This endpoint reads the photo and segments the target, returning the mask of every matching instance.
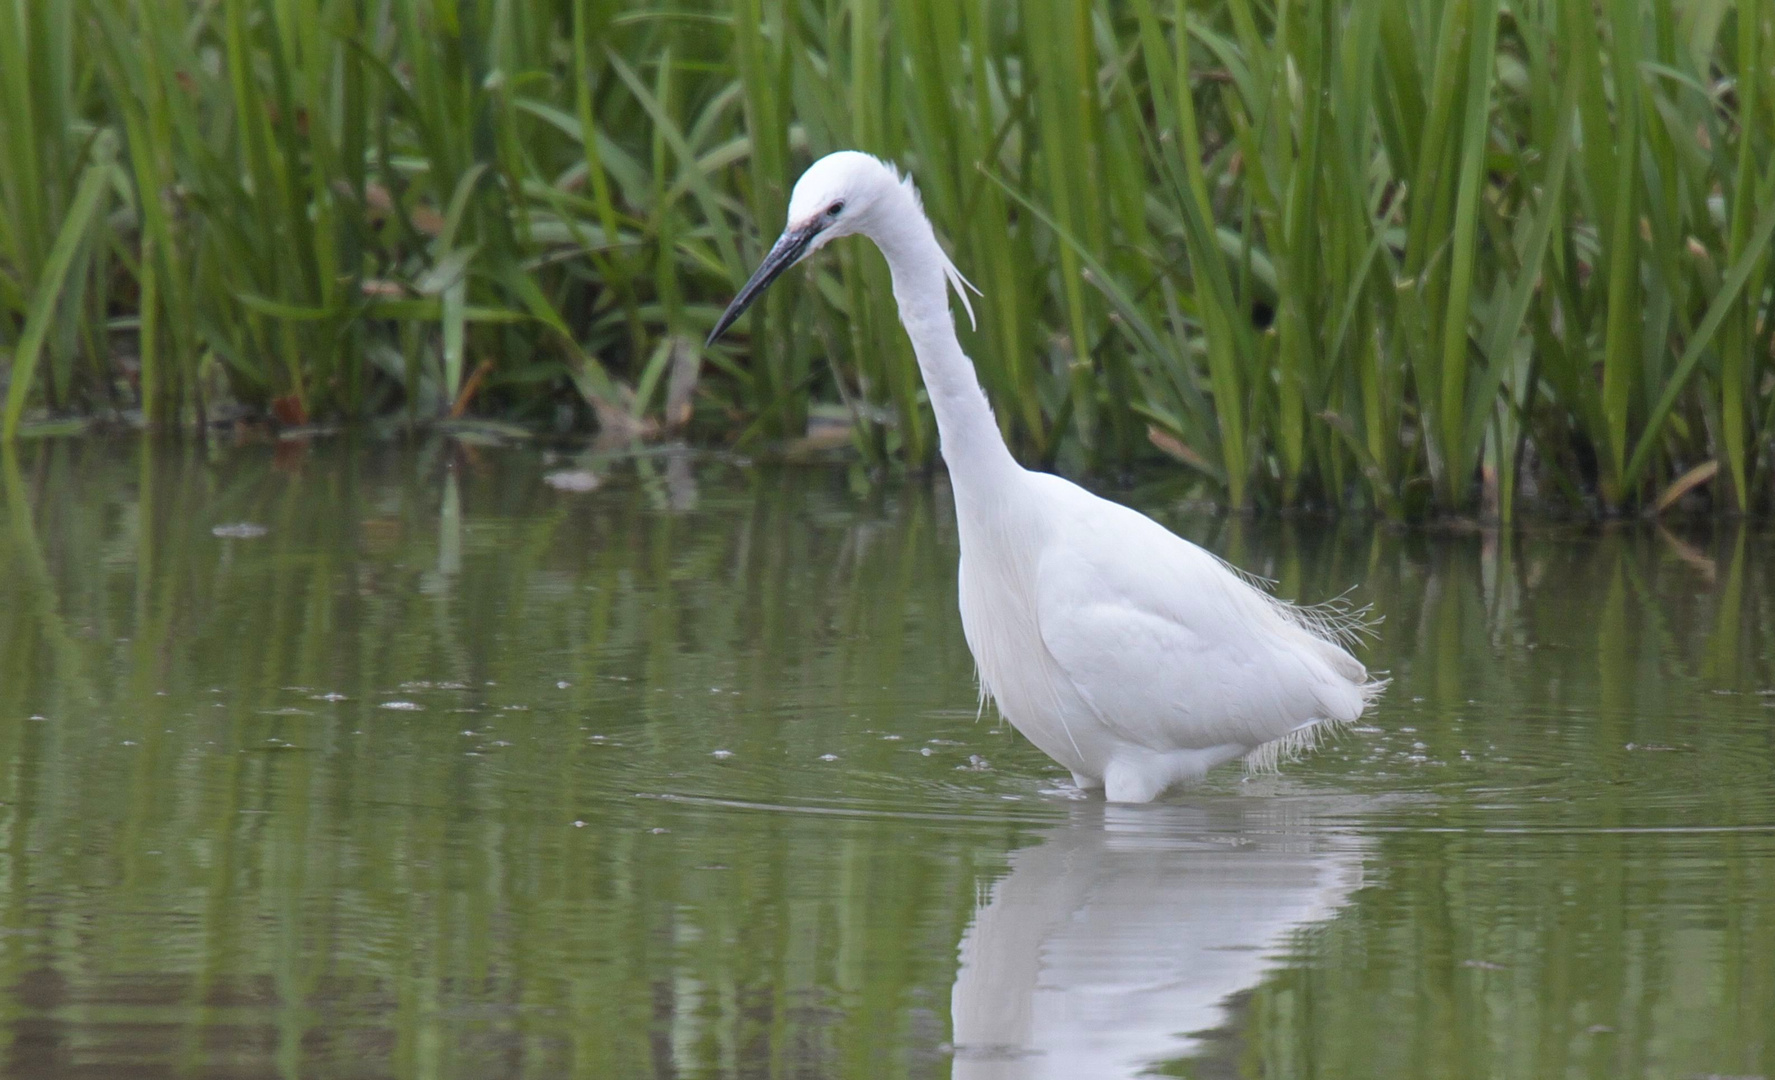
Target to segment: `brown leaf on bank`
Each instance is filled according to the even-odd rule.
[[[1147,431],[1149,442],[1158,449],[1170,456],[1201,471],[1212,474],[1215,470],[1202,456],[1174,436],[1154,425],[1149,425]]]
[[[413,209],[410,215],[410,219],[415,229],[428,236],[436,237],[442,233],[444,226],[444,219],[436,210],[428,206],[421,205]]]
[[[493,366],[491,359],[483,359],[462,386],[452,406],[449,414],[452,419],[459,419],[464,415],[478,390]]]
[[[1480,469],[1481,483],[1481,519],[1490,522],[1499,520],[1501,513],[1501,499],[1500,476],[1498,469],[1492,464],[1483,464]]]
[[[1670,484],[1658,497],[1651,509],[1651,515],[1656,516],[1661,514],[1690,491],[1714,478],[1718,471],[1718,460],[1710,460],[1692,468]]]
[[[385,185],[375,181],[369,181],[364,184],[362,203],[367,221],[374,226],[379,226],[396,213],[396,199]],[[421,204],[411,208],[408,219],[419,233],[435,237],[442,232],[444,224],[443,216],[432,206]],[[342,180],[333,182],[333,190],[342,198],[356,200],[356,194],[350,185]]]
[[[853,445],[855,437],[855,430],[851,422],[844,420],[809,418],[805,436],[782,443],[780,449],[783,461],[795,463],[803,463],[815,461],[832,452]]]
[[[301,426],[308,423],[309,416],[300,398],[295,393],[272,399],[271,410],[274,417],[279,423],[288,426]]]
[[[364,196],[366,205],[372,210],[385,214],[393,210],[393,199],[386,187],[379,183],[372,181],[365,184]]]

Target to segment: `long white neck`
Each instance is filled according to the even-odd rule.
[[[941,451],[953,481],[961,486],[991,480],[1020,469],[1006,446],[971,361],[960,347],[948,301],[947,258],[939,245],[931,225],[911,193],[896,186],[897,205],[885,224],[876,224],[866,230],[884,254],[889,265],[900,318],[910,338],[936,418]]]

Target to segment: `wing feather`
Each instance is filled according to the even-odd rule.
[[[1360,663],[1322,630],[1237,575],[1216,558],[1135,511],[1081,492],[1092,502],[1088,514],[1073,514],[1063,543],[1047,545],[1036,575],[1036,615],[1043,644],[1100,721],[1120,738],[1155,750],[1196,749],[1235,744],[1253,748],[1283,738],[1316,721],[1348,722],[1359,716],[1377,688]]]

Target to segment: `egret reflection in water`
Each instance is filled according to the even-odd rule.
[[[952,1002],[956,1080],[1137,1076],[1161,1061],[1186,1055],[1196,1047],[1191,1035],[1223,1026],[1228,996],[1254,985],[1295,933],[1331,917],[1360,884],[1363,852],[1358,839],[1316,825],[1331,803],[1308,799],[1223,797],[1188,805],[1124,806],[1086,803],[1037,843],[1011,854],[1009,874],[995,883],[962,939]]]

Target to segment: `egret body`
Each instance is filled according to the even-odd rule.
[[[786,230],[715,326],[712,343],[781,272],[836,238],[859,233],[875,241],[889,265],[895,299],[927,387],[955,500],[960,544],[959,595],[964,634],[977,665],[982,693],[1035,745],[1068,769],[1080,788],[1103,788],[1109,801],[1144,802],[1235,757],[1260,766],[1313,744],[1328,727],[1355,721],[1382,688],[1341,643],[1338,623],[1272,598],[1212,555],[1130,508],[1105,500],[1058,476],[1022,469],[1009,452],[972,366],[957,338],[946,294],[953,286],[972,319],[965,281],[941,248],[911,182],[870,155],[839,151],[814,163],[793,188]]]

